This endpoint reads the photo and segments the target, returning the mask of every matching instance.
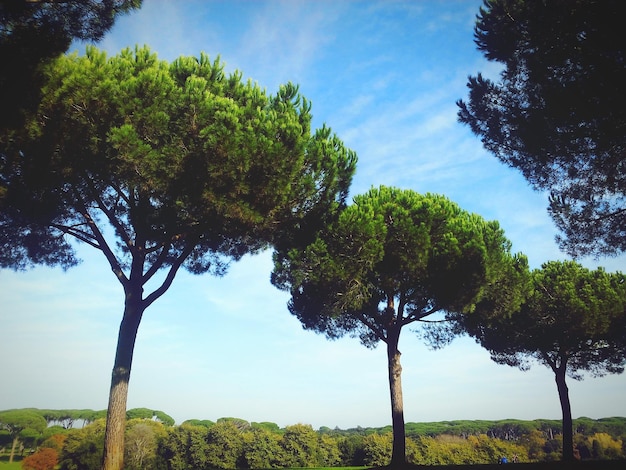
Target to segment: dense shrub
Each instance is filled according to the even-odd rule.
[[[59,460],[58,451],[52,448],[43,447],[31,455],[23,459],[22,464],[22,468],[25,470],[53,470],[57,465]]]
[[[282,468],[287,467],[383,466],[390,462],[392,446],[392,434],[388,428],[358,428],[346,430],[324,428],[316,431],[310,425],[298,424],[281,429],[272,423],[251,423],[230,418],[211,422],[190,421],[180,426],[166,426],[154,420],[136,419],[128,421],[126,439],[126,467],[130,470],[185,470]],[[478,422],[475,426],[465,422],[446,422],[436,426],[425,426],[424,429],[452,430],[452,433],[417,435],[412,433],[406,443],[407,461],[420,465],[452,465],[497,463],[502,456],[520,462],[552,461],[561,459],[562,441],[560,433],[554,422],[545,420],[522,424],[510,420],[498,423]],[[60,470],[99,470],[101,459],[105,421],[97,421],[81,429],[74,429],[62,436],[53,436],[43,443],[48,447],[61,447]],[[609,429],[621,430],[618,420],[613,419],[609,428],[606,423],[582,422],[580,429],[594,430],[591,434],[576,433],[575,445],[581,459],[624,459],[624,442],[620,435],[610,434]],[[486,433],[474,433],[480,428]]]

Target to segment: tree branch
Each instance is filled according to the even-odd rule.
[[[96,191],[89,176],[85,174],[84,178],[90,189],[93,200],[96,202],[98,209],[103,212],[111,224],[116,230],[129,249],[132,249],[133,245],[133,241],[120,222],[115,216],[112,210],[107,207],[102,200],[98,191]],[[114,188],[118,194],[119,194],[118,189]],[[129,204],[129,210],[130,208],[130,202]]]
[[[166,292],[169,287],[170,287],[177,272],[187,258],[196,246],[195,242],[196,238],[194,236],[194,242],[189,243],[171,266],[162,284],[144,299],[144,308],[146,308]]]
[[[75,195],[79,211],[92,231],[93,237],[96,241],[99,249],[103,252],[112,270],[120,282],[124,287],[127,284],[128,280],[121,267],[115,255],[109,246],[105,238],[97,225],[91,216],[87,208],[78,191],[75,191]]]
[[[356,315],[360,318],[359,319],[369,330],[373,332],[376,337],[380,340],[387,343],[387,339],[380,329],[376,328],[376,326],[371,323],[368,317],[363,313],[361,313]]]
[[[407,316],[406,320],[404,324],[408,324],[413,322],[418,321],[426,323],[438,323],[450,321],[448,319],[440,320],[422,320],[426,317],[441,310],[439,306],[436,305],[426,311],[420,311],[420,314],[412,313],[411,315]]]
[[[101,249],[97,242],[93,240],[95,237],[87,232],[76,228],[76,226],[67,226],[65,225],[52,223],[51,227],[55,228],[65,234],[72,236],[77,239],[84,242],[93,247],[97,249]]]
[[[150,280],[163,265],[167,257],[169,250],[171,246],[171,242],[167,242],[162,244],[162,251],[154,262],[146,272],[143,276],[142,283],[143,285]],[[156,251],[156,250],[145,251],[146,253]]]

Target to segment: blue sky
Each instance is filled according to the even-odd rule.
[[[284,81],[299,83],[302,94],[312,101],[315,128],[327,123],[359,157],[352,195],[382,184],[419,191],[444,194],[463,208],[501,223],[516,252],[526,253],[533,268],[548,260],[567,259],[554,242],[556,231],[546,212],[547,195],[532,191],[521,176],[489,155],[468,129],[457,122],[455,100],[466,97],[467,75],[479,73],[496,78],[498,65],[487,63],[474,47],[472,29],[481,0],[437,1],[183,1],[145,0],[141,10],[121,18],[99,45],[113,55],[126,46],[147,44],[165,60],[205,52],[213,58],[220,55],[228,71],[239,70],[273,94]],[[179,423],[192,418],[213,420],[229,416],[254,421],[272,421],[282,426],[298,423],[332,427],[383,426],[391,423],[385,349],[366,350],[356,339],[344,338],[333,342],[302,328],[286,309],[287,295],[270,285],[271,256],[269,252],[234,263],[225,278],[179,274],[170,290],[146,311],[138,336],[127,406],[164,410]],[[28,407],[106,409],[110,376],[123,304],[122,290],[99,252],[82,248],[83,264],[70,270],[39,268],[22,273],[0,270],[0,371],[0,409]],[[466,337],[439,351],[428,350],[411,331],[405,330],[400,341],[406,421],[435,421],[459,419],[560,418],[559,398],[551,371],[539,365],[526,372],[491,362],[488,353]],[[626,416],[626,375],[569,382],[574,417]],[[588,267],[604,266],[610,271],[625,270],[626,256],[616,258],[579,260]]]

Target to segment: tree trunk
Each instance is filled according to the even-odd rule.
[[[563,450],[562,460],[566,461],[574,461],[573,442],[573,430],[571,410],[568,388],[566,384],[565,363],[555,370],[555,378],[558,390],[562,413]]]
[[[116,353],[112,376],[107,415],[102,470],[122,470],[124,465],[124,438],[126,418],[126,410],[129,380],[136,337],[143,312],[142,299],[141,301],[142,289],[140,285],[131,292],[127,291],[123,318],[120,326]]]
[[[401,373],[402,369],[400,361],[401,354],[398,348],[400,329],[397,325],[389,326],[387,341],[388,369],[392,416],[393,445],[391,463],[391,467],[399,467],[405,465],[406,461],[405,434],[405,427],[403,411],[403,401],[401,379]]]
[[[14,456],[16,447],[19,440],[17,436],[15,436],[13,440],[11,450],[9,459],[9,463],[13,463]]]

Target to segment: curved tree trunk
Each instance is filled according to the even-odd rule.
[[[129,380],[136,337],[143,312],[141,297],[143,289],[139,286],[126,294],[125,308],[123,318],[120,326],[116,353],[112,376],[107,415],[102,470],[121,470],[124,465],[124,438],[126,418],[126,410]]]
[[[566,370],[565,363],[562,363],[560,367],[555,370],[555,378],[558,390],[562,413],[563,450],[563,454],[562,457],[564,461],[570,461],[574,460],[573,443],[573,430],[571,408],[568,389],[566,382]]]
[[[391,403],[392,417],[393,443],[392,456],[390,465],[393,467],[403,466],[406,462],[405,433],[405,427],[403,411],[403,402],[401,378],[402,367],[400,361],[401,352],[398,349],[400,330],[399,326],[394,325],[388,329],[387,346],[389,381]]]

